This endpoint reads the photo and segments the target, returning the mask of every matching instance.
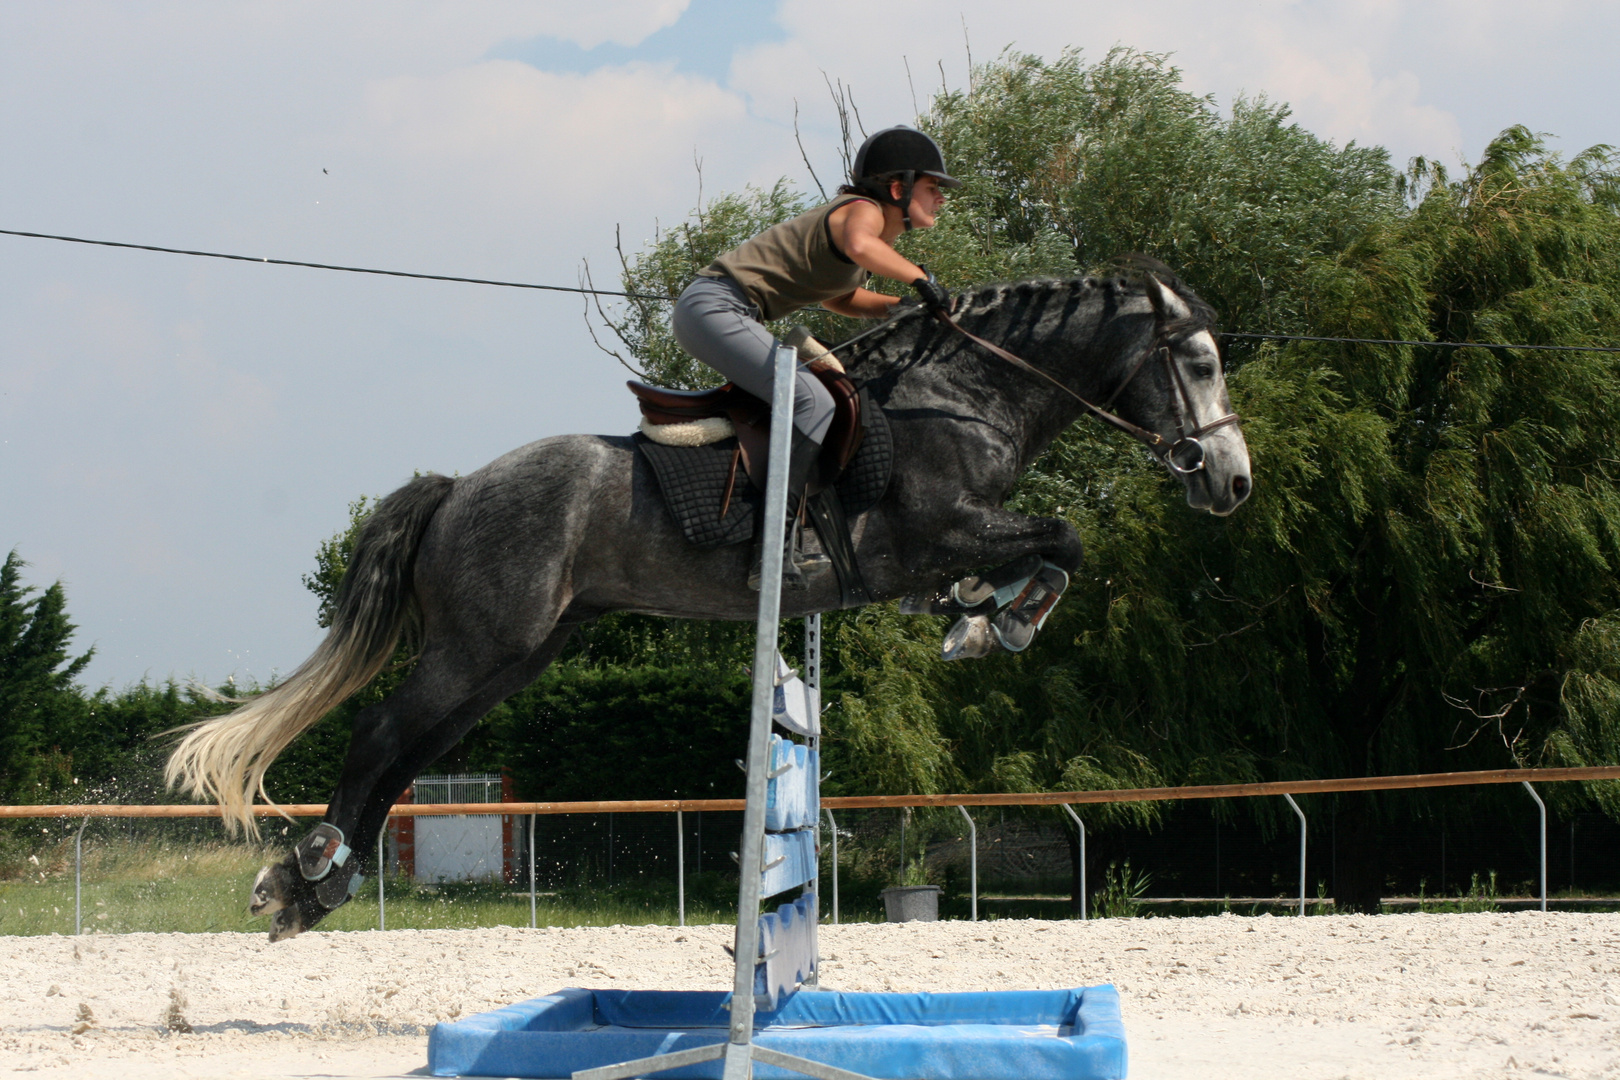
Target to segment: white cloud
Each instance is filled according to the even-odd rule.
[[[872,6],[847,0],[784,0],[780,18],[791,40],[754,49],[737,58],[732,78],[761,112],[780,122],[790,118],[795,97],[815,125],[827,111],[821,71],[853,83],[869,127],[908,116],[912,105],[904,64],[908,59],[920,102],[938,86],[941,59],[953,87],[964,85],[964,20],[976,63],[991,59],[1006,46],[1054,58],[1064,47],[1080,47],[1095,61],[1116,45],[1171,54],[1190,88],[1228,105],[1239,94],[1288,102],[1300,124],[1329,139],[1388,145],[1397,164],[1412,155],[1477,155],[1484,142],[1510,123],[1524,122],[1563,133],[1585,145],[1604,134],[1587,126],[1607,126],[1594,100],[1571,108],[1559,86],[1573,92],[1576,80],[1603,94],[1606,46],[1620,30],[1620,5],[1594,0],[1566,0],[1532,7],[1513,0],[1345,0],[1339,3],[1213,3],[1208,0],[1170,0],[1150,5],[1075,4],[1070,0],[982,0],[949,8],[920,3]]]
[[[1316,134],[1342,144],[1352,141],[1419,152],[1411,148],[1428,147],[1427,155],[1449,157],[1462,150],[1463,138],[1456,115],[1425,101],[1420,77],[1409,70],[1382,77],[1374,73],[1371,59],[1359,49],[1341,49],[1331,53],[1293,47],[1279,40],[1266,50],[1267,61],[1261,74],[1265,97],[1290,104],[1296,120]]]
[[[427,77],[402,77],[372,82],[365,93],[370,136],[404,164],[433,171],[449,167],[475,172],[499,171],[502,183],[528,185],[565,180],[585,189],[623,183],[630,171],[663,171],[676,147],[701,139],[719,140],[746,119],[742,100],[710,82],[643,65],[603,69],[584,75],[547,73],[514,61],[487,61]]]
[[[1482,0],[1101,4],[1056,0],[964,0],[959,4],[784,0],[775,9],[787,40],[740,51],[723,86],[665,65],[629,65],[574,76],[487,58],[502,45],[547,35],[587,49],[608,41],[631,47],[679,18],[689,0],[493,0],[489,3],[288,1],[277,3],[75,3],[0,6],[0,225],[295,257],[571,285],[582,255],[608,267],[615,223],[631,248],[693,207],[697,153],[709,195],[802,172],[791,126],[795,101],[821,181],[836,183],[837,142],[823,74],[850,83],[868,129],[907,119],[941,82],[966,83],[963,17],[980,63],[1007,45],[1049,56],[1078,45],[1094,60],[1116,44],[1174,53],[1190,88],[1228,103],[1241,91],[1290,102],[1303,126],[1333,139],[1388,144],[1395,156],[1473,154],[1507,123],[1523,122],[1584,144],[1614,138],[1608,52],[1620,32],[1620,6],[1609,0]],[[43,576],[66,575],[74,617],[103,648],[97,677],[193,669],[221,678],[231,655],[251,654],[256,674],[296,664],[313,639],[312,605],[297,584],[316,542],[340,527],[349,498],[386,491],[415,468],[467,471],[521,441],[570,429],[628,430],[634,419],[614,367],[583,336],[577,302],[548,296],[89,250],[0,238],[0,354],[6,357],[0,449],[1,550],[17,545]]]

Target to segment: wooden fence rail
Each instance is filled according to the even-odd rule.
[[[1620,780],[1620,766],[1508,769],[1369,777],[1176,787],[1050,792],[826,797],[820,801],[825,809],[1083,804],[1295,795],[1534,782]],[[412,817],[481,814],[528,815],[741,811],[742,799],[665,799],[620,801],[405,804],[393,806],[390,817]],[[0,818],[183,818],[219,817],[218,806],[198,804],[145,805],[81,804],[0,806]],[[318,818],[325,814],[326,804],[255,805],[255,815]]]

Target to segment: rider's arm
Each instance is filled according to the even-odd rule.
[[[859,287],[849,293],[823,301],[822,307],[837,314],[855,318],[881,318],[887,316],[891,308],[899,302],[899,298]]]
[[[908,284],[926,275],[921,268],[899,254],[883,236],[885,218],[881,207],[864,199],[850,202],[834,211],[828,221],[834,241],[845,256],[857,265],[875,274]]]

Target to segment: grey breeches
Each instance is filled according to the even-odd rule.
[[[769,402],[772,398],[775,339],[758,320],[758,310],[741,287],[729,278],[699,277],[684,290],[674,309],[672,323],[676,340],[687,352],[751,394]],[[833,417],[833,399],[821,382],[801,364],[794,396],[794,427],[817,443],[823,442]]]

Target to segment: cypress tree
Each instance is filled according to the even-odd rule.
[[[21,583],[21,570],[26,564],[13,550],[0,565],[0,802],[40,802],[70,775],[70,758],[63,750],[63,733],[70,728],[83,706],[74,681],[92,657],[93,649],[75,658],[67,651],[75,628],[65,613],[65,591],[57,581],[31,600],[37,590]]]

